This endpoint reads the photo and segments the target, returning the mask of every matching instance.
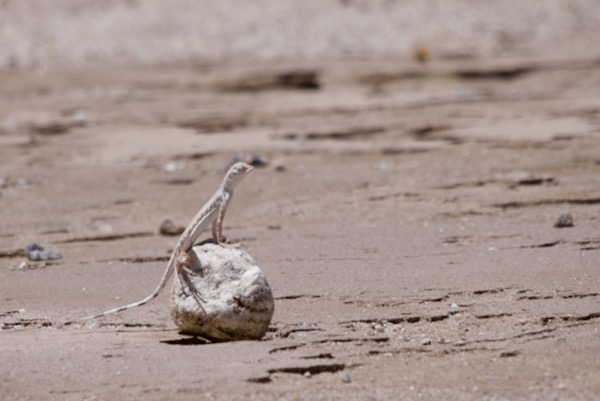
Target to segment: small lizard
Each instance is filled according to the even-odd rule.
[[[166,269],[156,289],[149,295],[140,301],[109,310],[96,315],[86,317],[82,320],[97,318],[143,305],[155,298],[164,287],[176,268],[180,280],[182,280],[183,287],[189,289],[201,308],[202,299],[188,277],[186,269],[189,258],[188,253],[194,245],[200,235],[208,225],[212,222],[212,234],[216,243],[221,243],[223,239],[222,226],[227,207],[232,197],[234,188],[247,174],[253,170],[252,166],[243,162],[238,162],[229,169],[217,191],[200,210],[186,228],[174,248]]]

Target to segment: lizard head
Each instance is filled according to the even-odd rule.
[[[254,167],[244,162],[239,162],[231,166],[226,175],[225,181],[226,183],[226,187],[232,189],[249,173],[254,169]]]

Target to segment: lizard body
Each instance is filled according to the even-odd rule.
[[[145,304],[156,297],[164,287],[175,270],[184,287],[189,289],[201,308],[202,299],[196,289],[188,278],[186,270],[188,260],[187,255],[194,245],[202,232],[212,223],[212,234],[217,244],[223,241],[222,226],[227,207],[232,197],[234,187],[254,168],[246,163],[240,162],[233,165],[228,171],[216,192],[200,210],[186,228],[175,246],[159,284],[153,292],[142,300],[106,311],[102,313],[84,318],[84,320],[96,318],[134,308]]]

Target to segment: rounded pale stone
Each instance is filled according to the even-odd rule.
[[[171,295],[171,314],[175,323],[182,332],[198,335],[211,340],[223,341],[259,339],[266,333],[274,311],[274,302],[271,289],[264,274],[249,254],[243,250],[225,245],[217,245],[209,243],[194,247],[190,253],[189,279],[197,289],[203,301],[201,309],[196,300],[182,284],[179,278],[175,278]]]

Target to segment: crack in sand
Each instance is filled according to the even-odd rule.
[[[516,201],[492,204],[491,206],[497,208],[505,209],[522,208],[542,206],[549,205],[562,205],[566,204],[575,205],[595,205],[600,204],[600,197],[583,197],[581,198],[569,198],[547,199],[543,199],[535,201]]]

